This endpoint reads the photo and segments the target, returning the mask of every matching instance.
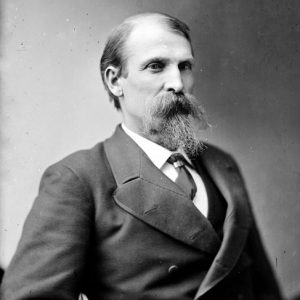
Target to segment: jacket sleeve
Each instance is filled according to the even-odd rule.
[[[247,243],[247,248],[250,254],[253,261],[252,270],[252,274],[253,290],[256,300],[282,300],[283,298],[281,294],[280,289],[268,256],[265,250],[255,219],[250,201],[248,199],[248,205],[252,221],[252,225],[250,229],[248,238]],[[244,181],[244,180],[238,165],[236,163],[233,158],[231,158],[237,169],[245,190],[245,194],[249,195],[248,194]]]
[[[41,299],[77,299],[80,292],[82,277],[85,266],[87,252],[90,238],[92,215],[92,203],[85,185],[72,169],[61,164],[57,164],[47,169],[42,178],[39,193],[25,222],[21,238],[15,254],[4,276],[0,294],[2,300]]]
[[[252,274],[254,286],[254,290],[256,297],[255,299],[262,300],[279,300],[283,299],[272,267],[261,240],[256,224],[254,223],[251,229],[248,240],[248,247],[253,259],[253,265]]]

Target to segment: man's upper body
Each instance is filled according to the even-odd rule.
[[[49,168],[43,176],[38,196],[24,226],[24,231],[16,254],[4,278],[2,299],[77,299],[79,292],[85,293],[89,299],[105,299],[109,300],[122,299],[201,299],[280,299],[275,281],[256,231],[242,179],[236,165],[230,156],[209,145],[193,162],[196,168],[205,168],[224,197],[226,204],[226,215],[224,220],[222,241],[211,224],[179,187],[156,167],[149,158],[121,128],[117,128],[113,137],[97,145],[93,149],[77,152]]]
[[[187,26],[175,18],[160,14],[144,14],[127,19],[112,34],[106,45],[101,61],[101,73],[106,88],[117,109],[121,111],[124,125],[117,128],[113,136],[91,149],[77,152],[48,168],[42,178],[39,194],[25,223],[22,237],[15,255],[5,275],[1,293],[4,300],[31,299],[76,299],[81,292],[85,293],[89,299],[159,299],[163,300],[214,299],[282,299],[256,229],[243,180],[235,163],[229,155],[210,145],[202,145],[200,132],[208,126],[202,107],[192,94],[194,81],[192,69],[194,57]],[[196,185],[196,193],[191,197],[176,183],[179,173],[168,162],[168,156],[174,152],[182,152],[189,162],[188,172]],[[160,152],[160,158],[151,152]]]

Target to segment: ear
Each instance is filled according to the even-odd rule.
[[[117,97],[119,97],[123,96],[123,92],[122,88],[120,84],[119,75],[119,69],[113,66],[110,66],[106,68],[104,75],[105,80],[108,87],[111,93]]]

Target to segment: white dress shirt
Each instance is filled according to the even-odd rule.
[[[173,165],[167,162],[168,158],[175,152],[173,152],[141,136],[131,130],[123,123],[122,127],[126,134],[133,139],[136,144],[143,150],[155,166],[159,169],[168,177],[169,177],[174,183],[178,175],[177,171]],[[186,166],[193,178],[195,182],[197,187],[197,191],[193,201],[194,204],[203,215],[207,218],[208,210],[208,198],[206,189],[204,184],[200,176],[195,170],[190,168]],[[181,153],[187,160],[187,161],[191,163],[190,159],[187,156],[183,151],[179,150],[177,152]]]

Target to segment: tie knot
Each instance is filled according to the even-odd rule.
[[[181,167],[185,165],[189,165],[188,163],[182,154],[178,153],[173,153],[169,158],[167,161],[169,163],[173,164],[175,168]]]

